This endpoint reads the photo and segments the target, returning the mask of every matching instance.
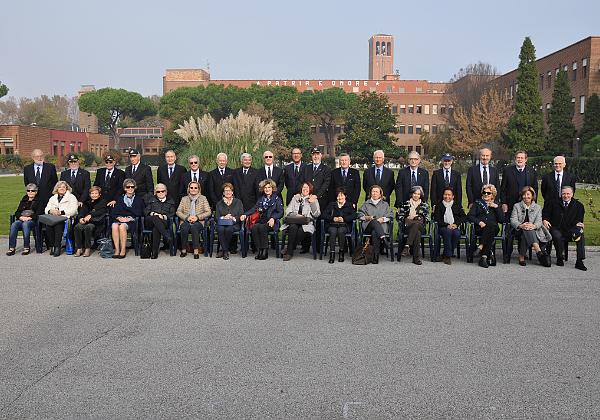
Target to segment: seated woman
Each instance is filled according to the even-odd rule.
[[[408,256],[411,246],[413,254],[413,263],[417,265],[422,265],[421,252],[421,233],[425,231],[425,224],[429,219],[429,207],[426,201],[423,201],[424,195],[422,187],[417,185],[411,188],[411,197],[398,209],[397,216],[399,224],[399,228],[402,232],[407,234],[407,241],[401,253],[402,256]]]
[[[218,237],[220,249],[216,256],[218,258],[229,259],[229,253],[231,241],[234,233],[240,231],[240,222],[243,211],[243,204],[241,200],[233,196],[234,192],[234,186],[228,182],[223,184],[223,197],[216,205],[216,220]]]
[[[259,191],[261,195],[255,205],[244,214],[240,215],[240,220],[243,221],[257,211],[259,215],[258,221],[254,225],[251,230],[252,238],[260,252],[254,258],[258,260],[266,260],[268,257],[268,244],[269,246],[268,236],[269,232],[273,231],[277,232],[279,228],[279,220],[283,215],[283,204],[281,199],[277,192],[277,187],[275,182],[270,179],[264,179],[259,184]]]
[[[208,202],[205,196],[201,194],[201,187],[199,182],[195,181],[191,181],[187,187],[187,195],[182,198],[177,209],[176,214],[180,220],[180,228],[181,248],[180,257],[184,258],[187,254],[188,237],[191,231],[194,259],[198,259],[200,252],[200,238],[201,232],[204,228],[204,222],[206,218],[210,217],[212,213]]]
[[[389,204],[383,198],[383,189],[377,184],[371,186],[370,193],[370,198],[364,202],[358,213],[358,217],[362,222],[362,227],[365,234],[370,234],[373,247],[373,263],[378,264],[381,241],[387,242],[386,235],[391,234],[390,227],[393,214]],[[385,245],[389,248],[389,243]]]
[[[330,254],[329,263],[332,264],[335,260],[335,247],[336,239],[339,246],[339,253],[338,262],[344,262],[344,255],[346,251],[346,236],[347,232],[352,231],[352,223],[356,217],[356,212],[352,204],[346,200],[347,199],[344,187],[338,187],[336,190],[336,201],[329,203],[323,215],[326,225],[327,232],[329,233],[329,242]]]
[[[289,261],[293,256],[297,244],[302,244],[303,251],[310,247],[311,238],[315,231],[314,221],[318,218],[321,213],[317,196],[313,194],[313,185],[309,182],[302,182],[300,192],[294,196],[288,206],[285,214],[284,223],[281,227],[282,231],[287,230],[288,236],[288,242],[287,251],[283,258],[284,261]],[[298,215],[305,220],[298,221],[293,218],[299,219]]]
[[[88,257],[91,255],[91,248],[95,238],[95,234],[105,228],[105,217],[108,211],[106,200],[101,197],[101,187],[94,186],[89,189],[89,198],[81,207],[77,218],[78,223],[74,226],[74,235],[76,252],[73,256],[77,257],[81,256]]]
[[[146,229],[152,229],[152,253],[151,258],[154,259],[158,258],[161,236],[170,250],[173,240],[172,235],[171,222],[172,218],[175,214],[176,207],[173,199],[167,197],[167,188],[165,184],[160,183],[155,185],[154,190],[154,195],[147,200],[146,207],[144,211],[145,217],[144,223]]]
[[[504,214],[501,208],[495,200],[497,193],[496,187],[491,184],[486,184],[481,189],[482,198],[475,200],[467,215],[469,221],[475,224],[475,234],[480,236],[480,243],[477,248],[480,257],[479,262],[479,266],[486,268],[496,265],[496,260],[493,249],[495,238],[499,231],[499,224],[504,222]]]
[[[67,218],[73,217],[77,215],[78,207],[78,201],[74,194],[71,193],[72,189],[66,181],[58,181],[55,186],[53,191],[53,195],[49,200],[43,213],[58,216],[63,216]],[[58,257],[61,252],[61,246],[65,226],[64,223],[58,223],[53,226],[46,226],[46,231],[48,242],[52,248],[51,252],[53,256]]]
[[[461,235],[460,225],[466,221],[466,215],[460,203],[454,200],[454,190],[450,187],[445,187],[443,190],[442,200],[435,207],[433,219],[437,224],[439,229],[439,235],[443,238],[444,247],[442,261],[446,264],[451,264],[451,258],[456,248]]]
[[[37,220],[37,216],[42,209],[39,206],[39,202],[37,198],[38,188],[36,184],[31,183],[26,186],[26,193],[22,198],[14,214],[16,220],[10,225],[9,246],[6,256],[10,256],[15,255],[16,249],[17,236],[19,229],[23,231],[23,247],[22,255],[28,255],[30,252],[30,239],[31,231],[35,228],[35,224]]]
[[[135,180],[129,178],[124,180],[123,187],[125,194],[118,196],[115,205],[112,210],[111,215],[112,222],[111,227],[112,239],[114,243],[115,251],[113,258],[118,259],[125,258],[126,254],[127,231],[133,232],[136,227],[136,218],[142,217],[144,212],[144,201],[142,197],[135,194],[136,186]]]
[[[535,192],[532,187],[527,186],[522,189],[521,194],[522,200],[514,205],[510,219],[511,227],[517,231],[517,236],[520,236],[519,247],[519,263],[522,267],[526,265],[526,256],[529,246],[533,248],[541,265],[547,267],[551,266],[549,255],[544,250],[546,246],[540,246],[540,243],[546,243],[550,241],[552,237],[547,229],[543,226],[542,219],[542,209],[535,201]]]

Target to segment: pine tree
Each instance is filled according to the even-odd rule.
[[[569,153],[572,149],[572,143],[576,133],[575,127],[572,121],[573,107],[567,74],[564,70],[560,70],[557,76],[553,93],[551,107],[548,120],[548,140],[546,148],[547,152],[554,155]]]
[[[596,136],[600,134],[600,99],[596,93],[593,93],[589,98],[586,105],[583,125],[580,134],[580,138],[583,144],[584,144]]]
[[[544,121],[541,109],[542,103],[538,83],[538,74],[535,62],[535,49],[529,37],[526,37],[522,45],[519,57],[520,61],[518,69],[517,88],[515,102],[515,111],[510,120],[507,135],[507,146],[514,151],[521,150],[525,150],[531,153],[539,152],[543,149],[545,140],[544,129]]]

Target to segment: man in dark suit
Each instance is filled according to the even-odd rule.
[[[576,179],[574,175],[564,170],[566,163],[565,156],[556,156],[553,161],[554,171],[547,174],[542,177],[541,186],[541,193],[545,203],[549,201],[560,201],[562,194],[562,187],[567,185],[572,187],[574,193],[576,189]]]
[[[584,223],[585,208],[579,201],[573,198],[573,187],[566,185],[562,187],[561,196],[561,200],[550,200],[545,202],[542,214],[543,224],[550,231],[557,255],[557,259],[556,263],[559,267],[564,265],[564,245],[565,240],[574,240],[577,244],[576,249],[577,259],[574,267],[585,272],[587,269],[583,263],[585,258]]]
[[[80,163],[76,154],[72,154],[67,155],[68,169],[66,169],[61,173],[60,180],[65,181],[71,186],[73,194],[77,197],[80,208],[89,196],[89,190],[91,185],[90,174],[87,170],[80,168]]]
[[[292,162],[284,167],[284,182],[287,189],[286,196],[286,205],[289,205],[294,195],[299,192],[301,178],[306,166],[302,161],[302,151],[298,148],[293,148],[291,154]]]
[[[217,168],[209,172],[207,180],[207,196],[211,207],[214,211],[217,202],[222,198],[222,187],[224,183],[228,182],[233,184],[233,170],[227,166],[228,158],[225,153],[219,153],[216,158]]]
[[[252,156],[248,153],[243,153],[240,158],[240,161],[242,166],[233,170],[233,178],[234,192],[235,196],[241,200],[243,205],[244,211],[251,209],[256,203],[257,199],[256,178],[258,170],[252,167]]]
[[[489,165],[493,154],[489,148],[482,148],[479,152],[479,164],[470,167],[467,173],[466,188],[469,209],[477,198],[481,198],[481,190],[483,185],[487,184],[491,184],[495,186],[498,191],[500,188],[499,175],[497,169]]]
[[[395,207],[399,207],[405,203],[410,198],[412,186],[420,186],[423,190],[423,199],[426,201],[429,196],[429,172],[423,168],[419,167],[421,160],[419,153],[415,151],[411,151],[408,155],[409,166],[399,171],[395,187],[396,197]]]
[[[276,183],[277,189],[278,194],[281,195],[284,185],[284,171],[280,168],[273,165],[274,156],[271,151],[268,150],[263,153],[264,166],[258,169],[255,180],[257,192],[258,190],[258,183],[265,179],[272,179]]]
[[[25,166],[24,169],[24,184],[25,186],[30,183],[36,184],[38,188],[38,192],[37,196],[40,204],[40,208],[44,209],[47,204],[49,199],[52,195],[54,187],[58,181],[56,167],[52,164],[44,161],[45,155],[43,151],[39,149],[34,149],[32,152],[33,163]]]
[[[442,168],[435,170],[432,175],[430,197],[431,205],[434,206],[442,200],[443,196],[443,190],[447,187],[453,188],[454,196],[454,202],[461,204],[462,202],[462,181],[460,172],[452,169],[454,158],[451,154],[447,153],[441,157]]]
[[[125,168],[125,177],[134,180],[137,186],[136,190],[136,194],[140,195],[146,202],[146,197],[154,192],[154,184],[151,167],[141,162],[141,156],[138,150],[130,149],[128,155],[129,155],[130,165]]]
[[[361,191],[360,173],[355,169],[350,167],[351,160],[349,154],[344,153],[339,155],[339,161],[340,167],[331,171],[331,182],[329,188],[329,202],[336,201],[335,193],[338,188],[342,187],[345,189],[347,200],[353,204],[356,209]]]
[[[193,181],[200,182],[201,194],[206,196],[206,185],[208,176],[208,172],[205,171],[200,168],[200,158],[196,155],[192,155],[188,157],[188,164],[189,168],[183,176],[182,181],[183,187],[183,191],[182,195],[186,195],[187,191],[188,184]]]
[[[505,220],[510,220],[510,216],[514,205],[521,200],[521,192],[524,187],[528,186],[534,189],[535,197],[537,197],[538,190],[537,172],[531,166],[527,166],[527,153],[524,151],[517,151],[515,155],[515,164],[506,167],[503,172],[500,191],[500,198],[502,205],[503,212],[505,213]],[[513,251],[513,230],[509,228],[506,233],[505,246],[503,257],[504,263],[510,263],[510,259]]]
[[[373,158],[374,166],[365,171],[363,175],[363,189],[368,199],[372,185],[379,185],[383,190],[385,200],[389,203],[391,202],[391,195],[395,187],[395,179],[393,170],[390,169],[384,166],[384,153],[382,150],[378,150],[373,153]]]
[[[102,196],[107,202],[107,206],[114,207],[117,197],[123,193],[123,183],[125,179],[125,172],[115,167],[115,159],[113,155],[107,154],[104,159],[105,163],[105,167],[97,170],[94,185],[100,187],[102,191]]]
[[[181,198],[186,191],[183,184],[183,177],[186,171],[185,167],[176,163],[176,153],[172,150],[168,150],[165,154],[165,164],[160,166],[157,171],[157,183],[163,183],[167,188],[167,198],[171,198],[175,203],[176,207],[178,206]]]
[[[317,196],[318,198],[320,209],[324,209],[327,207],[329,198],[329,187],[331,180],[331,170],[327,165],[322,163],[322,153],[318,147],[314,147],[311,151],[312,160],[312,164],[306,165],[301,182],[311,182],[313,185],[313,194]]]

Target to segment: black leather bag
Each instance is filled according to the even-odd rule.
[[[140,258],[143,259],[149,259],[151,258],[152,250],[152,245],[151,236],[149,235],[144,235],[143,238],[140,249]]]
[[[372,247],[370,243],[370,238],[366,238],[364,245],[362,247],[358,247],[354,252],[352,256],[352,264],[357,265],[366,265],[371,263],[373,259],[373,251]]]

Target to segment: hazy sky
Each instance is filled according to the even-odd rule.
[[[208,61],[212,79],[367,79],[368,39],[372,34],[385,33],[395,36],[395,65],[403,79],[424,79],[434,81],[446,81],[461,67],[479,61],[491,63],[501,72],[511,71],[517,66],[519,49],[525,36],[530,36],[536,48],[538,58],[592,35],[600,35],[600,0],[542,1],[400,1],[390,2],[305,0],[296,2],[280,1],[139,1],[57,0],[53,1],[7,0],[0,7],[0,80],[10,88],[9,95],[31,97],[46,94],[75,95],[81,84],[92,84],[98,87],[120,87],[147,95],[162,94],[162,77],[166,68],[205,68]]]

